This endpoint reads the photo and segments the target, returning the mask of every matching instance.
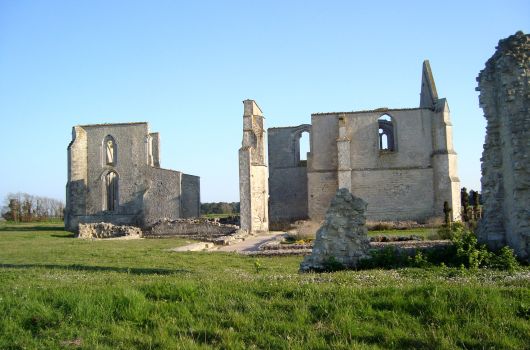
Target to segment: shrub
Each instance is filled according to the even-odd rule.
[[[325,273],[326,272],[332,272],[339,271],[345,269],[344,265],[340,262],[335,258],[335,257],[331,256],[327,258],[323,264]]]
[[[371,257],[360,261],[359,268],[363,269],[370,268],[384,268],[388,269],[400,267],[413,267],[446,266],[467,268],[473,270],[483,267],[489,267],[513,271],[519,268],[519,264],[512,249],[505,247],[497,252],[493,252],[488,250],[485,245],[479,244],[477,238],[473,232],[460,223],[456,223],[450,228],[444,227],[438,231],[440,236],[444,236],[451,239],[453,245],[422,251],[418,251],[413,257],[407,257],[397,249],[393,247],[389,247],[371,252]]]
[[[265,268],[259,259],[256,259],[254,262],[254,264],[255,272],[258,273],[264,269],[265,269]]]
[[[314,241],[315,237],[313,236],[300,233],[288,233],[285,238],[284,243],[291,244],[300,244],[309,243],[313,241]]]
[[[512,272],[518,270],[520,266],[514,253],[513,249],[511,249],[507,246],[502,247],[498,253],[492,257],[490,262],[489,267],[500,269],[507,270]]]
[[[426,256],[420,251],[419,251],[412,257],[408,257],[408,265],[412,267],[416,267],[423,268],[428,267],[432,265],[428,260]]]
[[[441,239],[445,239],[452,240],[454,233],[463,231],[464,229],[464,225],[460,222],[454,222],[456,223],[452,223],[449,227],[448,225],[444,225],[438,229],[437,234],[438,238]]]
[[[457,266],[462,264],[466,267],[474,269],[487,265],[493,255],[492,253],[488,251],[484,245],[479,245],[477,238],[473,232],[460,226],[454,229],[452,233],[453,237],[451,239],[456,249],[455,262]]]

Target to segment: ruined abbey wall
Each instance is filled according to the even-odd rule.
[[[302,133],[306,132],[311,133],[311,125],[305,124],[294,127],[268,128],[269,179],[269,189],[270,193],[269,204],[269,213],[271,222],[280,223],[293,220],[304,219],[308,218],[308,194],[307,171],[307,161],[301,160],[300,149],[300,138]]]
[[[107,124],[76,126],[73,129],[73,139],[68,148],[68,165],[67,202],[65,210],[65,225],[67,230],[77,231],[79,223],[107,222],[112,224],[145,226],[161,218],[175,218],[199,216],[199,178],[176,171],[159,168],[159,134],[149,132],[147,123],[127,123],[125,124]],[[111,145],[107,150],[107,141]]]
[[[459,219],[460,207],[460,185],[457,173],[457,156],[452,144],[452,127],[449,108],[446,99],[438,97],[429,63],[425,61],[423,67],[419,108],[394,109],[382,108],[370,111],[319,113],[311,115],[311,125],[269,129],[269,176],[271,221],[294,220],[308,216],[314,220],[322,220],[338,188],[345,188],[368,203],[366,215],[369,220],[412,220],[423,221],[433,217],[444,217],[443,209],[445,200],[452,208],[452,220]],[[310,151],[305,163],[299,161],[299,134],[304,131],[310,132]]]
[[[312,115],[313,135],[313,146],[308,170],[309,188],[309,217],[316,219],[322,218],[332,198],[339,187],[348,189],[357,196],[364,199],[368,204],[366,215],[370,220],[423,220],[435,216],[443,216],[443,202],[447,201],[455,209],[455,213],[459,213],[459,182],[456,176],[456,155],[452,149],[436,148],[433,139],[433,131],[436,119],[443,119],[443,111],[435,111],[425,108],[414,109],[390,109],[361,112],[316,114]],[[394,127],[394,150],[379,150],[378,119],[383,115],[390,116]],[[342,154],[337,143],[340,118],[344,125],[346,139],[348,143]],[[448,163],[448,167],[440,167],[436,158],[439,155],[452,158]],[[339,185],[339,174],[342,170],[347,178],[344,185]],[[339,155],[347,158],[347,167],[342,167],[339,163]]]
[[[479,240],[495,249],[507,245],[513,248],[518,256],[524,259],[530,259],[530,98],[529,90],[530,54],[530,36],[519,32],[514,35],[500,41],[496,52],[486,63],[485,69],[481,71],[477,79],[480,93],[480,103],[487,121],[487,132],[482,159],[482,194],[484,202],[483,218],[479,226]]]

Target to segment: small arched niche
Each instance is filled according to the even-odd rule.
[[[117,161],[117,145],[114,138],[110,135],[108,135],[104,138],[103,145],[102,153],[103,157],[103,163],[104,165],[115,166]]]
[[[378,143],[380,151],[392,152],[396,150],[395,137],[394,122],[392,116],[385,114],[378,118]]]

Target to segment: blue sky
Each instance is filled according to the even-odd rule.
[[[485,132],[485,121],[478,103],[475,78],[495,49],[498,40],[521,30],[528,34],[530,27],[530,2],[525,1],[235,1],[29,1],[0,0],[0,108],[2,161],[0,167],[0,197],[19,191],[63,199],[66,181],[66,148],[71,139],[71,126],[107,122],[149,121],[151,130],[161,132],[161,166],[201,176],[201,198],[203,202],[239,200],[237,151],[242,137],[242,99],[255,99],[265,113],[267,127],[296,125],[310,122],[310,113],[419,106],[422,61],[429,58],[440,97],[448,98],[454,129],[454,144],[459,157],[459,174],[463,187],[480,188],[480,159]]]

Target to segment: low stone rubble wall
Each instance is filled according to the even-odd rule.
[[[379,250],[391,248],[397,251],[399,254],[407,256],[413,256],[420,251],[425,253],[435,250],[444,250],[451,246],[452,242],[448,240],[434,240],[432,241],[403,241],[381,242],[372,241],[369,246],[368,255]],[[312,251],[313,245],[312,243],[297,244],[282,244],[276,241],[272,242],[268,242],[260,246],[258,251],[251,251],[241,252],[241,254],[256,256],[270,256],[303,255],[310,255]]]
[[[178,219],[176,220],[162,219],[152,224],[148,230],[144,233],[144,237],[149,238],[182,237],[204,241],[214,242],[226,236],[230,236],[236,234],[240,228],[235,225],[228,225],[206,219],[197,218],[199,219]]]
[[[140,238],[159,238],[182,237],[207,242],[212,242],[217,245],[227,245],[242,240],[246,233],[239,230],[239,226],[223,224],[216,220],[198,218],[196,219],[178,219],[176,220],[164,219],[159,220],[143,231],[139,227],[120,225],[114,225],[110,223],[102,223],[79,224],[79,229],[78,238],[115,238],[119,237]]]
[[[79,238],[89,239],[92,238],[110,238],[123,237],[138,238],[142,237],[142,231],[139,227],[120,225],[115,225],[108,223],[100,222],[102,223],[79,224],[79,232],[77,236]]]

